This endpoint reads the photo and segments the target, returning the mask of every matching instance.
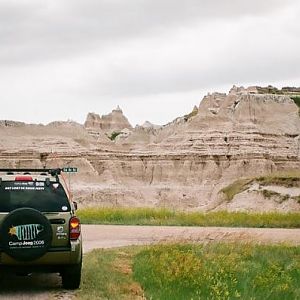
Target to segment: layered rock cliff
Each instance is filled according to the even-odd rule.
[[[287,94],[261,94],[257,88],[244,89],[235,87],[227,94],[215,93],[207,95],[193,112],[162,127],[149,126],[132,128],[121,118],[114,118],[121,115],[119,111],[112,114],[108,119],[89,114],[84,127],[73,124],[57,129],[57,126],[42,126],[0,127],[0,167],[9,167],[73,165],[78,167],[80,172],[72,177],[72,188],[74,192],[74,198],[84,205],[117,206],[155,206],[180,208],[194,210],[209,210],[224,207],[224,199],[220,190],[238,178],[242,178],[275,173],[300,168],[300,119],[297,106]],[[129,133],[121,138],[111,141],[105,134],[110,130],[121,130],[130,127]],[[298,208],[299,204],[291,199],[293,205],[283,207],[286,210]],[[261,211],[261,203],[256,209]],[[97,135],[92,133],[97,129]]]

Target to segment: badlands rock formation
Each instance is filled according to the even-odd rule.
[[[228,94],[216,93],[208,94],[191,114],[179,118],[160,128],[149,126],[132,128],[119,109],[114,111],[107,117],[89,113],[84,126],[69,122],[67,126],[61,123],[57,126],[47,125],[0,126],[0,167],[33,167],[65,165],[77,166],[81,172],[72,176],[72,188],[75,199],[85,206],[91,205],[108,206],[151,206],[204,211],[216,209],[265,210],[266,203],[259,201],[254,206],[252,196],[242,195],[242,200],[233,199],[230,204],[225,201],[221,190],[237,179],[275,173],[300,168],[300,120],[297,104],[284,92],[267,94],[260,92],[258,87],[251,87],[247,89],[234,87]],[[273,204],[268,206],[271,210],[292,210],[299,209],[299,204],[290,196],[285,205],[278,205],[271,199]],[[113,131],[121,131],[125,128],[130,131],[112,141],[106,136]]]
[[[102,130],[108,132],[116,131],[120,131],[126,128],[128,129],[132,128],[132,127],[128,120],[124,115],[122,111],[119,106],[117,108],[113,110],[110,114],[101,116],[101,118],[99,114],[91,113],[89,113],[85,122],[84,127],[88,130],[97,131]]]

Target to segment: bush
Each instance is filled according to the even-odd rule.
[[[110,140],[113,141],[115,140],[117,136],[121,134],[121,132],[114,132],[116,131],[112,132],[110,136],[109,137]]]

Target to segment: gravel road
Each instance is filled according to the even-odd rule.
[[[190,227],[144,226],[125,226],[103,225],[83,225],[82,228],[84,243],[83,242],[84,253],[97,248],[108,248],[132,245],[139,245],[171,241],[209,242],[214,241],[236,241],[266,243],[289,243],[295,245],[300,245],[300,229],[269,229],[247,228]],[[26,300],[37,299],[72,299],[73,293],[62,289],[60,277],[56,274],[34,275],[28,277],[6,276],[0,283],[0,299]]]
[[[84,253],[96,248],[108,248],[132,245],[137,245],[148,244],[167,241],[192,241],[199,242],[222,241],[239,241],[265,243],[280,243],[285,242],[293,244],[300,244],[300,229],[274,229],[252,228],[236,228],[214,227],[188,227],[166,226],[126,226],[104,225],[83,225],[84,247]]]

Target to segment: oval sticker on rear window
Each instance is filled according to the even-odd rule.
[[[67,206],[62,206],[62,210],[64,211],[67,211],[68,207],[67,209]]]

